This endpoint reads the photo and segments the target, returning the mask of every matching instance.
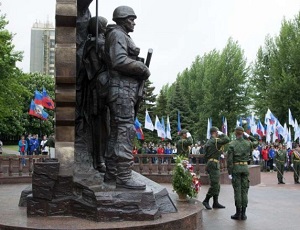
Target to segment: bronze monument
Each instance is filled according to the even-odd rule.
[[[34,165],[32,194],[27,190],[22,194],[20,205],[27,206],[27,216],[44,216],[71,215],[97,221],[146,220],[153,220],[159,218],[162,213],[168,213],[177,211],[166,189],[132,170],[133,162],[132,150],[135,133],[134,122],[139,103],[144,81],[150,76],[150,72],[143,59],[138,57],[140,50],[134,43],[128,34],[134,30],[136,15],[133,9],[127,6],[121,6],[116,8],[113,13],[113,19],[116,24],[106,26],[107,20],[99,16],[91,18],[88,8],[92,0],[78,0],[76,9],[76,0],[57,0],[56,31],[57,50],[56,55],[57,66],[56,75],[56,141],[57,145],[56,152],[57,159],[50,159]],[[149,54],[146,63],[150,64]],[[74,47],[76,41],[76,54]]]

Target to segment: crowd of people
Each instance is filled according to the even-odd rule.
[[[47,137],[47,135],[42,136],[40,139],[38,134],[28,134],[26,138],[23,134],[18,142],[18,147],[19,147],[18,151],[22,156],[29,155],[41,155],[39,154],[46,155],[50,155],[51,159],[52,158],[56,157],[54,155],[55,142],[54,135],[50,135],[50,137]],[[22,164],[25,165],[26,163],[25,159],[23,158],[22,160]]]
[[[298,145],[295,145],[293,149],[285,147],[286,145],[279,143],[269,144],[263,143],[253,150],[252,154],[253,160],[253,164],[257,165],[261,165],[262,171],[268,172],[272,172],[277,171],[278,183],[280,184],[284,184],[283,175],[285,171],[294,171],[294,182],[299,185],[299,176],[298,161],[300,164],[300,156],[299,151],[300,149]]]
[[[138,154],[161,154],[159,155],[166,154],[173,154],[177,155],[178,153],[177,144],[173,144],[169,142],[166,143],[162,142],[156,144],[152,142],[144,142],[141,148],[137,148],[135,145],[132,151],[133,155]],[[188,149],[188,153],[191,154],[204,154],[204,150],[203,149],[204,145],[199,142],[198,143],[190,145]],[[205,163],[205,159],[203,158],[199,158],[199,162],[200,164],[204,164]],[[196,158],[191,158],[189,163],[196,163]],[[152,163],[158,163],[158,159],[157,158],[153,158]],[[138,160],[138,159],[134,160],[137,164]],[[166,159],[163,163],[167,163]]]

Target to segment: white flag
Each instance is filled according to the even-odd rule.
[[[155,124],[154,128],[155,128],[156,131],[157,129],[157,133],[158,137],[164,138],[163,137],[163,136],[161,132],[162,128],[160,127],[162,127],[160,122],[156,114]]]
[[[149,130],[153,131],[154,129],[154,127],[151,119],[147,110],[146,109],[145,119],[145,123],[144,127]]]
[[[166,137],[170,140],[172,140],[171,135],[171,129],[170,125],[169,116],[167,116],[167,122],[166,133]]]
[[[288,134],[287,148],[288,148],[292,149],[292,142],[291,133],[291,129],[290,127]]]
[[[295,123],[294,125],[294,121],[290,110],[289,108],[288,113],[289,125],[290,125],[294,127]]]
[[[211,135],[210,133],[210,129],[212,126],[212,122],[210,118],[208,118],[207,129],[207,137],[205,138],[210,139]]]

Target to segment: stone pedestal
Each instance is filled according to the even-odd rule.
[[[133,180],[146,182],[146,190],[133,190],[116,188],[115,184],[108,184],[103,182],[103,174],[99,174],[99,177],[95,181],[85,179],[74,181],[72,176],[60,175],[60,162],[39,162],[34,165],[34,170],[32,186],[32,191],[30,194],[28,187],[22,194],[19,204],[27,207],[27,217],[42,216],[74,216],[99,222],[114,221],[140,221],[155,220],[161,217],[161,213],[175,213],[177,210],[166,189],[158,184],[133,171]]]

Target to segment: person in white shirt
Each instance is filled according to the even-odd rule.
[[[42,140],[40,145],[41,149],[42,155],[48,155],[49,151],[49,147],[47,146],[45,146],[45,145],[47,141],[47,135],[44,135],[43,138],[43,140]]]
[[[259,148],[255,148],[252,152],[253,162],[255,165],[259,165],[260,161],[260,153],[258,149]]]

